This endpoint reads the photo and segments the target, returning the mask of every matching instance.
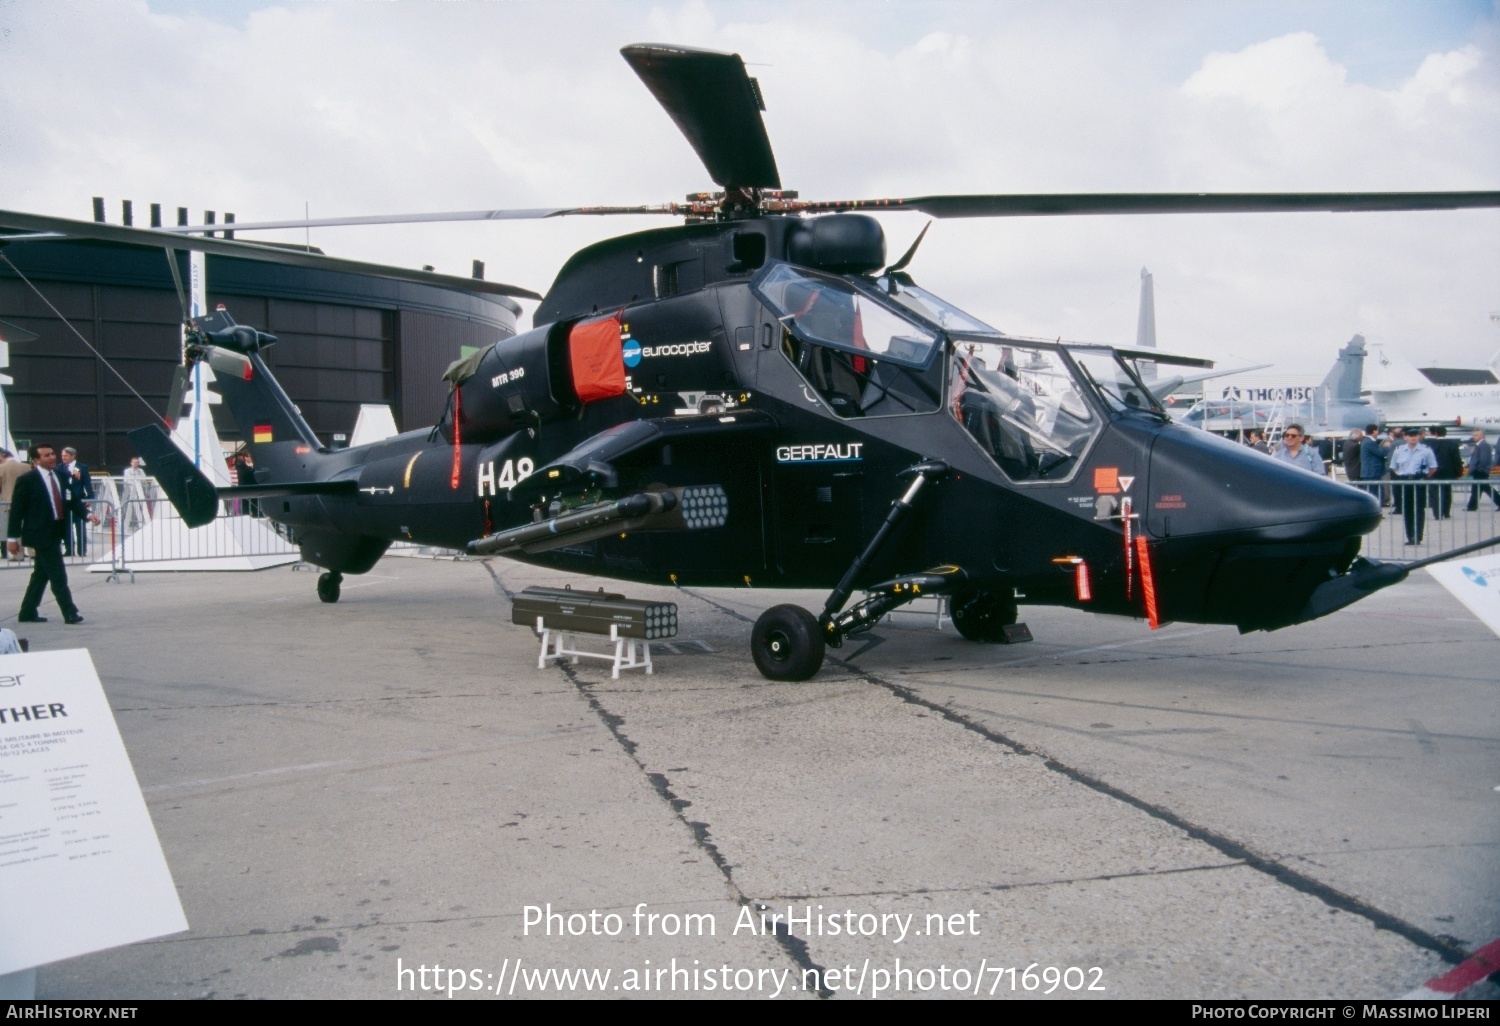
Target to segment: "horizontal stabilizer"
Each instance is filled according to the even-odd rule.
[[[217,516],[219,501],[217,490],[211,480],[188,458],[159,425],[152,424],[129,432],[128,437],[136,452],[144,458],[158,484],[189,528],[207,525]]]
[[[220,500],[249,499],[318,495],[355,494],[358,482],[352,479],[256,484],[219,488],[188,458],[159,425],[149,425],[129,432],[128,437],[135,450],[144,458],[159,486],[190,528],[204,526],[216,518]]]
[[[358,491],[358,480],[351,479],[255,484],[217,488],[218,495],[221,500],[249,499],[319,495],[352,495]]]

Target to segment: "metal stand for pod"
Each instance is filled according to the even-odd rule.
[[[601,659],[612,663],[612,679],[618,679],[621,669],[644,668],[648,675],[654,672],[648,641],[620,637],[617,626],[611,625],[608,638],[613,644],[613,652],[586,651],[576,647],[579,636],[576,632],[550,629],[545,626],[544,617],[537,616],[536,629],[541,639],[541,648],[537,666],[544,669],[548,661],[569,658],[575,666],[580,658]]]

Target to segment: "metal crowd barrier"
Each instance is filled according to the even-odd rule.
[[[88,503],[91,511],[100,517],[100,525],[90,525],[85,521],[84,544],[81,548],[70,545],[65,551],[65,564],[71,567],[91,565],[101,560],[110,558],[116,512],[114,503],[106,499],[95,499]],[[0,570],[22,568],[30,570],[32,561],[24,548],[20,557],[16,559],[10,558],[7,550],[0,562]],[[4,529],[9,520],[10,502],[0,502],[0,529]]]
[[[173,506],[152,487],[133,490],[150,498],[129,498],[122,502],[102,497],[89,501],[90,510],[101,519],[98,525],[85,524],[85,545],[65,555],[65,564],[79,571],[109,572],[111,582],[127,576],[133,581],[136,570],[253,569],[262,566],[291,564],[294,570],[308,567],[295,561],[300,551],[293,529],[259,515],[258,504],[248,501],[223,503],[220,517],[205,529],[189,530]],[[465,558],[460,552],[401,542],[391,545],[388,555],[436,558]],[[24,549],[18,559],[0,558],[0,569],[31,569],[32,561]],[[0,526],[8,523],[10,503],[0,503]]]
[[[112,580],[140,569],[192,569],[192,562],[245,558],[254,563],[288,562],[296,557],[299,549],[284,528],[264,518],[243,514],[222,516],[206,529],[190,530],[165,498],[131,499],[120,504],[108,499],[89,500],[88,507],[101,521],[96,525],[85,523],[85,545],[65,547],[64,562],[70,569],[108,571]],[[0,568],[29,570],[33,562],[23,550],[21,558],[0,560]],[[0,516],[8,523],[9,503],[0,503]]]
[[[298,547],[288,535],[277,530],[280,525],[243,509],[237,514],[229,508],[232,504],[222,504],[219,517],[203,528],[189,529],[171,504],[163,500],[130,499],[121,505],[111,536],[109,561],[115,573],[145,568],[171,569],[160,565],[242,558],[267,565],[292,561],[298,555]]]
[[[1464,478],[1455,480],[1356,482],[1352,486],[1368,491],[1381,500],[1384,517],[1378,529],[1365,537],[1362,555],[1384,561],[1408,562],[1500,536],[1500,510],[1495,501],[1500,492],[1500,477],[1489,481]],[[1418,544],[1407,544],[1406,508],[1422,510]],[[1478,490],[1476,512],[1467,510]],[[1412,528],[1419,526],[1414,514]]]

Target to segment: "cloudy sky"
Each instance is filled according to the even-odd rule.
[[[712,185],[690,149],[617,53],[628,42],[674,42],[740,53],[760,81],[783,181],[807,198],[858,198],[964,192],[1387,190],[1500,189],[1500,15],[1494,2],[961,2],[578,2],[196,3],[185,0],[49,3],[0,1],[0,207],[87,218],[95,194],[118,221],[120,200],[234,212],[243,220],[437,210],[663,202]],[[1500,344],[1500,211],[1396,214],[1305,214],[948,220],[935,223],[912,270],[920,283],[1010,332],[1047,337],[1133,342],[1140,268],[1154,272],[1161,345],[1212,357],[1272,360],[1289,375],[1320,375],[1355,331],[1425,362],[1481,366]],[[570,252],[601,237],[670,223],[641,217],[313,231],[312,242],[340,255],[467,274],[472,258],[485,260],[489,277],[544,291]],[[907,214],[883,216],[892,254],[904,250],[926,219]]]

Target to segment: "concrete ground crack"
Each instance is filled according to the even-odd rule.
[[[723,614],[741,622],[754,624],[755,620],[730,607],[691,589],[679,586],[679,590],[704,602]]]
[[[1065,886],[1074,884],[1230,870],[1245,866],[1242,859],[1225,862],[1160,870],[1156,869],[1075,877],[1065,877],[1015,883],[982,883],[940,888],[882,889],[865,891],[792,895],[780,895],[764,900],[775,903],[850,898],[945,894],[966,894],[1010,891],[1046,887]]]
[[[930,710],[948,720],[1018,754],[1040,758],[1046,768],[1099,793],[1125,803],[1218,850],[1222,854],[1268,876],[1335,909],[1360,916],[1379,929],[1389,931],[1453,964],[1461,963],[1471,954],[1451,938],[1431,933],[1259,853],[1244,844],[1193,823],[1170,810],[1133,795],[1098,778],[1063,763],[1044,752],[1010,738],[952,708],[924,698],[911,689],[879,677],[840,659],[829,659],[873,685],[885,689],[903,701]]]
[[[571,665],[558,663],[560,669],[658,794],[671,809],[674,816],[690,833],[696,846],[705,853],[720,872],[733,898],[738,905],[764,911],[768,903],[753,900],[742,891],[733,877],[733,868],[713,841],[707,823],[690,819],[684,814],[689,803],[674,794],[666,774],[649,771],[637,753],[638,744],[623,732],[624,719],[606,709],[588,685],[582,681]],[[833,993],[823,984],[826,968],[813,961],[806,941],[791,934],[786,925],[779,922],[774,926],[774,936],[777,943],[803,974],[812,971],[819,982],[817,993],[820,998],[832,997]]]
[[[481,564],[489,575],[496,590],[500,594],[508,601],[513,601],[515,596],[514,592],[507,588],[501,576],[492,566],[493,559],[483,559]]]

